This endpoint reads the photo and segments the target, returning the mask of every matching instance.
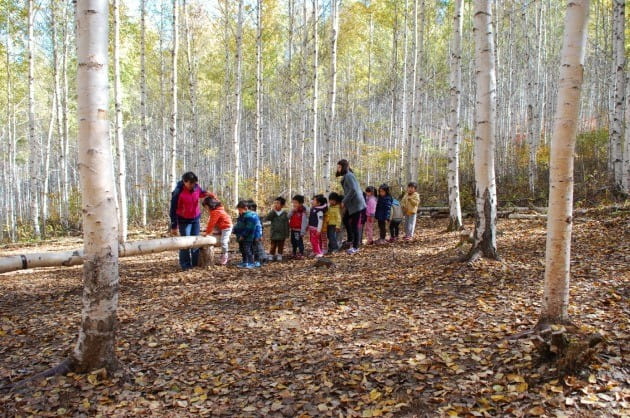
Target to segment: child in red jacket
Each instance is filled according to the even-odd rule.
[[[211,197],[207,197],[202,204],[209,214],[209,218],[206,229],[203,236],[215,234],[215,229],[217,235],[221,234],[220,243],[221,241],[222,254],[220,262],[221,265],[227,265],[229,257],[228,253],[229,247],[229,242],[233,226],[231,218],[224,209],[220,201]]]

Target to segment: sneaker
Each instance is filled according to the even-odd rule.
[[[387,244],[387,241],[383,239],[378,239],[380,240],[376,241],[376,244],[379,245]]]
[[[313,257],[317,258],[321,258],[325,255],[321,254],[315,254],[315,256]]]
[[[369,240],[367,243],[367,245],[373,245],[374,243],[374,241],[373,240]]]
[[[405,241],[411,241],[412,239],[411,237],[407,236],[406,236],[402,239]]]
[[[226,253],[221,255],[220,264],[221,265],[227,265],[227,264],[229,260],[229,255]]]
[[[242,263],[238,263],[237,266],[239,268],[252,268],[247,266],[251,266],[251,264],[243,262]]]
[[[283,261],[282,260],[282,255],[278,254],[277,256],[276,254],[275,260],[279,262]]]
[[[252,265],[254,269],[255,268],[259,268],[261,267],[261,263],[257,261]]]
[[[246,264],[244,268],[248,269],[252,269],[255,268],[255,264],[249,263],[247,264]]]
[[[296,260],[302,260],[304,259],[304,255],[300,254],[298,254],[293,258]]]
[[[347,254],[351,255],[356,254],[359,250],[356,248],[353,247],[347,250]]]

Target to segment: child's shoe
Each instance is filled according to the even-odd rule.
[[[227,264],[229,260],[229,255],[226,253],[225,253],[221,255],[220,264],[221,265],[227,265]]]
[[[321,258],[325,255],[321,254],[315,254],[315,256],[313,257],[317,258]]]
[[[379,245],[387,244],[387,241],[383,239],[378,239],[380,240],[376,241],[376,244]]]
[[[251,264],[248,263],[243,262],[239,263],[237,265],[238,268],[247,268],[247,266]]]
[[[353,247],[347,250],[347,254],[351,255],[356,254],[359,250],[356,248]]]
[[[275,258],[276,261],[281,262],[282,260],[282,256],[281,254],[277,254]]]
[[[257,261],[253,264],[253,268],[259,268],[261,267],[261,263],[258,261]]]
[[[295,255],[294,259],[297,260],[302,260],[304,259],[304,255],[302,254],[299,254]]]
[[[407,236],[406,236],[402,239],[405,241],[411,241],[412,239],[411,237]]]
[[[374,241],[373,240],[369,240],[367,243],[367,245],[373,245],[374,243]]]

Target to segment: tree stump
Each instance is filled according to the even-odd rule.
[[[214,247],[210,246],[202,247],[200,249],[198,266],[202,268],[214,267]]]
[[[603,341],[603,337],[599,334],[588,334],[576,327],[571,325],[548,325],[538,327],[538,331],[533,334],[532,341],[540,355],[541,361],[552,363],[557,370],[559,375],[568,375],[577,373],[578,371],[589,364],[594,356],[598,351],[598,345]]]

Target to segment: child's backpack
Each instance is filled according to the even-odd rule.
[[[391,210],[390,219],[392,221],[402,221],[403,217],[403,213],[402,208],[399,201],[397,199],[393,199]]]

